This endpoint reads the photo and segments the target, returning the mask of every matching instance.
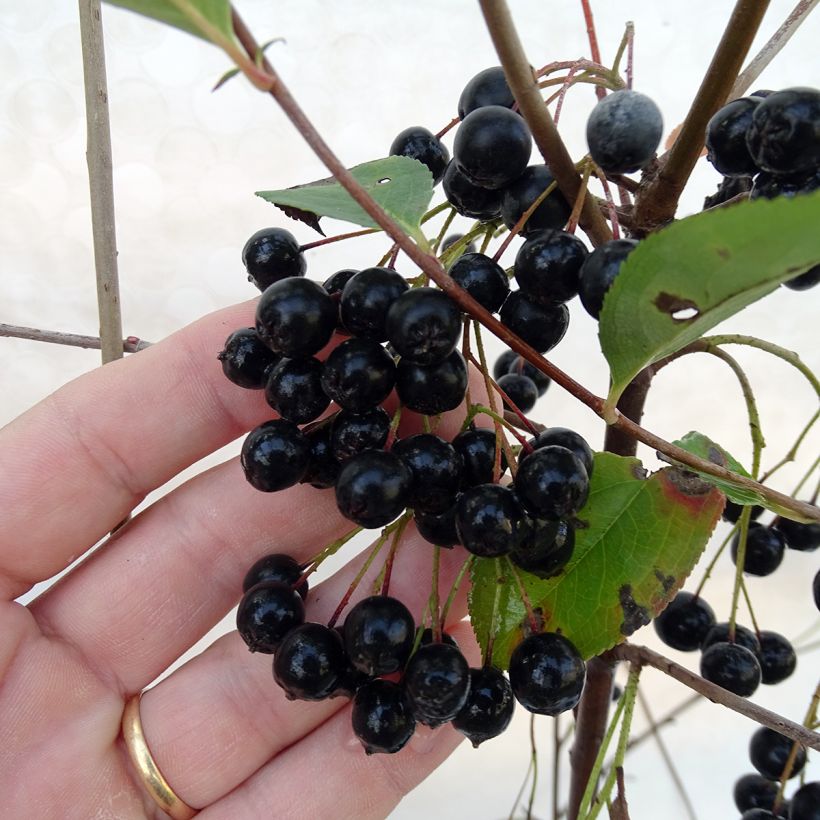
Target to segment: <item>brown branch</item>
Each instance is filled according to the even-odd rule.
[[[505,72],[506,77],[520,110],[532,132],[533,138],[553,176],[568,202],[575,202],[581,187],[581,180],[570,155],[557,130],[550,114],[542,99],[540,91],[524,51],[505,0],[479,0],[488,30]],[[596,247],[611,238],[611,233],[601,213],[588,196],[582,209],[580,223]]]
[[[635,207],[635,221],[641,234],[648,233],[666,224],[674,217],[680,196],[700,154],[708,121],[728,97],[769,3],[769,0],[737,0],[732,14],[723,35],[673,146],[659,161],[657,170],[638,194]]]
[[[0,337],[18,338],[26,340],[36,341],[90,349],[101,349],[102,343],[99,337],[53,331],[42,330],[33,328],[0,323]],[[151,343],[134,336],[130,336],[120,341],[122,353],[134,353],[149,347]]]
[[[680,665],[646,647],[624,643],[610,650],[612,656],[618,659],[653,667],[661,671],[715,703],[720,704],[809,748],[820,750],[820,735],[789,719],[777,714],[724,689],[716,684],[708,681]]]
[[[102,357],[103,364],[122,357],[122,326],[118,277],[112,169],[113,164],[111,145],[105,60],[100,7],[100,0],[79,0],[79,11],[83,62],[87,128],[87,157],[97,288],[97,295]]]

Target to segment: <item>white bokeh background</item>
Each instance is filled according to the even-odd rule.
[[[115,170],[114,175],[124,333],[155,341],[215,308],[254,296],[238,256],[247,237],[261,226],[286,223],[281,213],[252,195],[256,189],[287,187],[327,175],[271,99],[255,92],[239,77],[214,94],[209,90],[228,66],[221,52],[183,34],[106,5],[104,14]],[[51,0],[0,0],[0,258],[0,321],[94,335],[97,325],[85,151],[83,87],[76,6]],[[477,71],[497,61],[476,4],[465,0],[417,0],[413,3],[315,0],[244,0],[237,5],[259,40],[286,38],[267,52],[298,100],[347,166],[385,155],[394,135],[412,123],[438,130],[453,116],[461,87]],[[635,86],[661,104],[668,132],[682,120],[732,4],[703,0],[678,3],[626,0],[595,5],[603,61],[611,61],[627,19],[636,21]],[[529,758],[528,719],[520,710],[513,727],[504,737],[475,751],[466,745],[395,810],[393,817],[507,817]],[[704,356],[686,358],[660,374],[648,402],[646,425],[668,439],[700,429],[748,464],[750,445],[740,393],[722,364]],[[752,725],[722,708],[703,703],[688,712],[663,733],[702,820],[732,817],[731,784],[749,768],[745,751]],[[0,338],[0,423],[6,423],[67,381],[97,365],[96,352]],[[755,382],[768,445],[763,464],[778,461],[815,408],[810,390],[788,367],[752,352],[736,351]],[[808,590],[819,555],[790,552],[775,577],[748,581],[761,625],[793,637],[819,628]],[[756,334],[799,352],[817,370],[816,294],[780,290],[725,324],[723,330]],[[511,5],[533,64],[589,55],[578,0],[513,0]],[[627,793],[634,818],[687,816],[651,741],[630,754],[627,765]],[[606,372],[591,319],[573,302],[571,331],[550,358],[598,394],[606,392]],[[815,45],[820,41],[820,16],[813,16],[755,86],[772,88],[820,84]],[[753,700],[800,720],[817,679],[817,652],[802,655],[796,676],[777,687],[760,689]],[[388,245],[378,236],[311,251],[307,274],[321,281],[338,268],[373,265]],[[575,427],[600,448],[603,425],[570,396],[553,387],[534,413],[541,422]],[[575,156],[584,152],[583,125],[596,97],[583,85],[568,95],[560,128]],[[536,723],[542,755],[536,814],[547,816],[551,802],[551,720]],[[688,696],[680,686],[649,670],[646,689],[658,716]],[[705,160],[700,161],[683,200],[682,213],[696,212],[719,178]],[[720,562],[706,593],[722,620],[727,617],[733,567],[728,558]],[[818,450],[818,435],[808,437],[798,465],[782,469],[774,485],[789,492]],[[789,0],[773,0],[754,49],[770,35],[794,4]],[[177,477],[173,487],[196,471],[237,454],[238,441]],[[301,242],[316,238],[304,225],[290,226]],[[650,627],[635,637],[658,646]],[[671,652],[676,659],[696,667],[696,659]],[[642,451],[647,466],[656,466],[654,454]],[[721,525],[707,557],[726,533]],[[816,760],[809,765],[815,780],[820,772]],[[346,228],[328,223],[327,233]]]

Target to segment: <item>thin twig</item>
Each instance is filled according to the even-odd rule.
[[[113,171],[104,47],[101,19],[100,0],[79,0],[79,11],[84,77],[87,130],[87,157],[96,274],[102,360],[103,364],[123,357],[122,330],[118,277],[113,185]]]
[[[90,349],[101,349],[101,341],[99,337],[53,331],[42,330],[28,327],[0,323],[0,337],[18,338],[26,340],[36,341]],[[153,343],[140,339],[135,336],[130,336],[121,341],[122,350],[126,353],[134,353],[149,347]]]
[[[601,57],[593,15],[589,0],[581,0],[582,7],[588,39],[590,47],[590,56],[594,62],[601,63]],[[596,94],[599,100],[604,98],[606,92],[604,88],[596,85]]]

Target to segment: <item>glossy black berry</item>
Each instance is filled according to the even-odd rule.
[[[592,158],[606,174],[623,174],[637,171],[645,167],[653,157],[659,144],[663,127],[662,115],[656,104],[647,96],[633,90],[619,90],[604,97],[593,110],[587,122],[586,137]]]
[[[518,359],[518,355],[513,349],[507,349],[499,355],[494,364],[492,370],[492,378],[497,381],[500,377],[510,371],[511,365]]]
[[[455,161],[451,161],[446,169],[442,184],[445,195],[450,203],[460,215],[484,222],[495,220],[501,216],[502,191],[484,188],[470,181],[467,177],[458,167]]]
[[[431,544],[445,548],[450,548],[460,543],[456,527],[456,509],[455,504],[440,514],[422,512],[414,509],[414,520],[419,534]]]
[[[525,376],[535,384],[538,397],[542,396],[545,393],[552,381],[548,376],[520,356],[516,356],[513,360],[507,372],[513,374]]]
[[[727,499],[722,516],[723,519],[732,523],[736,523],[739,518],[745,506],[737,504]],[[764,507],[757,505],[753,505],[751,513],[750,520],[754,521],[762,514]]]
[[[569,326],[569,312],[565,304],[545,306],[537,303],[520,291],[511,292],[501,309],[500,316],[502,323],[538,352],[544,353],[555,347],[563,338]]]
[[[576,455],[583,464],[589,477],[593,475],[594,463],[594,454],[586,440],[579,434],[571,429],[560,427],[550,427],[538,433],[536,437],[529,442],[533,449],[540,449],[547,446],[555,445],[567,448]]]
[[[755,692],[761,681],[761,671],[760,664],[754,654],[747,648],[738,644],[722,642],[710,645],[703,653],[700,660],[700,673],[702,677],[742,697],[748,697]]]
[[[774,527],[783,536],[788,547],[798,551],[812,551],[820,547],[820,523],[816,522],[806,523],[797,522],[780,516]]]
[[[262,424],[250,432],[243,444],[240,459],[246,478],[256,489],[266,492],[278,491],[294,485],[303,478],[308,468],[310,453],[310,447],[308,441],[295,424],[284,420],[274,420]]]
[[[543,579],[547,579],[560,574],[573,556],[575,541],[575,534],[573,526],[565,521],[555,521],[528,518],[525,532],[518,546],[511,551],[510,558],[517,566]]]
[[[309,484],[319,489],[326,489],[335,485],[341,465],[333,456],[330,437],[331,433],[331,425],[329,420],[325,420],[325,422],[303,433],[308,441],[310,449],[309,461],[307,470],[301,481]]]
[[[774,199],[779,197],[792,198],[796,196],[810,193],[820,188],[820,171],[809,170],[790,174],[776,174],[763,171],[756,176],[749,197],[753,200],[760,198]]]
[[[501,204],[501,216],[505,226],[512,230],[524,214],[535,202],[555,181],[546,165],[529,165],[519,177],[503,189]],[[571,215],[571,207],[559,189],[555,187],[536,207],[524,223],[520,231],[521,235],[527,237],[538,230],[547,229],[559,230],[564,227]]]
[[[749,756],[752,764],[762,776],[770,780],[777,781],[782,777],[786,762],[792,749],[794,741],[767,727],[759,727],[752,735],[749,746]],[[807,756],[805,749],[799,745],[790,774],[790,778],[797,776],[805,766]]]
[[[586,502],[589,491],[589,478],[583,463],[572,451],[557,445],[550,445],[538,449],[524,457],[520,462],[514,482],[517,494],[526,508],[535,516],[555,520],[575,515]]]
[[[445,237],[442,242],[440,248],[440,253],[442,254],[455,244],[455,243],[464,238],[464,234],[458,233],[454,233]],[[472,253],[476,252],[476,247],[474,242],[469,242],[462,250],[463,253]]]
[[[346,618],[343,627],[344,643],[350,663],[360,671],[372,676],[391,674],[402,669],[408,659],[414,643],[415,627],[412,615],[402,602],[390,596],[376,595],[363,599],[352,608]]]
[[[753,631],[742,625],[735,624],[734,642],[749,649],[756,657],[759,657],[761,649],[759,641],[756,635]],[[704,650],[715,643],[724,642],[729,642],[729,626],[728,622],[721,622],[711,627],[707,632],[700,647]]]
[[[290,232],[284,229],[273,227],[259,230],[248,239],[242,251],[242,260],[248,273],[248,279],[262,291],[275,282],[290,277],[302,277],[306,269],[306,263],[298,242]]]
[[[467,699],[463,707],[452,721],[453,726],[468,738],[475,749],[484,741],[496,737],[505,731],[511,720],[515,707],[515,700],[510,683],[500,670],[493,667],[469,669],[470,683]]]
[[[766,97],[755,109],[747,135],[747,142],[750,153],[756,164],[763,170],[775,173],[792,173],[815,170],[820,163],[820,90],[796,87],[779,91]]]
[[[298,581],[302,574],[303,568],[295,559],[286,554],[278,553],[264,556],[255,562],[246,573],[242,587],[243,593],[260,583],[272,581],[278,581],[292,586]],[[304,601],[307,595],[309,584],[306,578],[295,588]]]
[[[353,702],[352,719],[353,731],[362,743],[367,754],[398,752],[411,738],[415,730],[415,721],[406,702],[403,687],[398,684],[384,680],[374,680],[359,687]]]
[[[467,84],[462,91],[458,103],[458,114],[461,119],[478,108],[490,105],[502,106],[511,109],[516,101],[506,80],[503,68],[499,66],[494,66],[483,70],[474,76]]]
[[[532,234],[521,246],[516,256],[514,268],[514,274],[521,290],[534,300],[546,305],[556,304],[568,301],[578,293],[581,267],[588,255],[587,248],[579,238],[563,231],[553,230],[545,230]]]
[[[507,373],[498,380],[498,385],[509,398],[510,402],[504,399],[504,408],[511,409],[510,401],[521,413],[527,413],[534,407],[538,397],[538,389],[531,379],[524,375]]]
[[[778,531],[757,522],[749,523],[743,571],[747,574],[758,576],[766,576],[774,572],[779,566],[782,561],[785,550],[785,541],[783,537]],[[731,548],[732,559],[736,564],[738,551],[740,532],[733,537]]]
[[[343,269],[334,273],[323,282],[322,286],[329,295],[339,297],[348,281],[360,271],[356,269]]]
[[[341,681],[347,666],[347,661],[341,637],[335,630],[317,623],[306,623],[291,631],[282,641],[275,654],[273,665],[274,678],[289,699],[316,701],[330,697]]]
[[[468,380],[466,363],[461,353],[454,349],[445,360],[437,364],[427,366],[421,365],[402,359],[396,368],[396,391],[402,403],[410,410],[428,415],[434,415],[454,409],[460,405],[464,398]]]
[[[284,358],[271,370],[265,389],[265,395],[269,405],[283,418],[296,424],[303,424],[317,419],[329,405],[330,401],[322,388],[321,377],[324,368],[320,361],[312,357],[304,358]]]
[[[420,646],[410,659],[405,669],[403,681],[407,698],[414,716],[418,722],[435,727],[453,719],[466,703],[470,685],[469,667],[459,648],[440,642]]]
[[[716,112],[707,125],[706,136],[707,158],[718,171],[725,176],[747,176],[756,174],[759,169],[749,152],[746,139],[747,132],[752,122],[752,115],[762,98],[744,97],[730,101]]]
[[[772,685],[789,678],[796,668],[797,659],[795,651],[790,641],[777,632],[764,630],[759,633],[760,649],[759,657],[762,674],[762,683]]]
[[[733,791],[734,802],[737,808],[742,812],[752,809],[759,808],[771,810],[778,792],[778,784],[755,773],[749,773],[740,777],[735,783]]]
[[[524,118],[505,107],[494,105],[479,108],[466,115],[459,127],[454,140],[453,157],[462,173],[474,184],[488,189],[500,189],[517,179],[526,169],[532,146],[532,139]]]
[[[509,282],[506,274],[500,265],[484,254],[478,253],[465,253],[456,260],[449,271],[450,276],[478,302],[486,309],[491,312],[497,312],[509,294]]]
[[[793,794],[790,802],[789,815],[789,820],[820,820],[820,781],[813,781],[805,784]]]
[[[609,240],[597,248],[587,257],[581,269],[581,278],[579,292],[580,299],[584,308],[593,318],[598,319],[606,294],[620,271],[622,264],[638,243],[636,240],[627,239]]]
[[[483,484],[465,490],[459,497],[456,507],[456,529],[459,536],[459,542],[470,552],[481,557],[491,557],[503,555],[518,546],[525,534],[527,525],[525,513],[516,495],[510,488],[495,484]]]
[[[251,652],[274,653],[281,642],[290,631],[304,622],[304,606],[302,598],[289,584],[281,581],[264,581],[245,592],[237,610],[236,621],[237,630]]]
[[[797,276],[787,281],[782,283],[784,287],[791,290],[798,291],[803,291],[811,289],[820,283],[820,265],[815,265],[804,273]]]
[[[382,449],[388,438],[390,425],[390,416],[380,405],[360,413],[343,410],[336,414],[331,426],[331,450],[334,458],[341,463],[353,456],[368,449]]]
[[[491,483],[495,480],[493,474],[496,452],[496,435],[494,430],[485,428],[479,428],[466,430],[454,437],[452,445],[461,456],[463,465],[462,480],[462,487],[468,487]],[[500,465],[500,475],[504,474],[507,468],[506,458],[502,450]]]
[[[404,511],[410,496],[413,475],[397,456],[380,450],[368,450],[352,457],[342,466],[336,484],[335,490],[337,506],[342,515],[365,528],[379,528],[389,523]]]
[[[221,364],[224,375],[234,384],[247,389],[263,389],[267,380],[268,373],[279,360],[279,356],[260,340],[255,328],[244,328],[236,331],[227,338],[223,349],[217,357]]]
[[[462,458],[451,444],[438,436],[428,433],[420,433],[397,441],[391,451],[400,458],[410,471],[413,479],[409,505],[421,512],[440,514],[453,505],[460,485],[462,469]]]
[[[396,368],[393,358],[379,343],[371,340],[354,338],[342,342],[329,354],[324,364],[321,379],[323,389],[327,396],[344,409],[354,412],[363,412],[381,403],[389,394],[393,388],[396,376]]]
[[[387,340],[386,320],[388,311],[393,302],[409,288],[404,278],[394,270],[380,267],[371,267],[361,271],[350,279],[343,289],[339,305],[339,314],[343,325],[355,336],[380,341]]]
[[[585,664],[573,643],[558,633],[545,632],[532,635],[522,641],[513,651],[509,666],[509,678],[515,697],[522,706],[530,712],[553,716],[573,708],[580,699],[585,679]]]
[[[389,154],[408,157],[424,164],[430,171],[433,177],[433,185],[438,184],[441,180],[450,158],[449,152],[445,145],[433,134],[428,129],[418,126],[412,126],[399,133],[392,142]]]
[[[455,348],[462,335],[462,314],[456,305],[443,291],[429,287],[419,287],[405,292],[393,302],[388,312],[386,328],[388,340],[402,359],[421,365],[433,365],[442,362]]]
[[[656,633],[664,644],[680,651],[690,652],[700,648],[708,632],[716,622],[714,612],[709,604],[702,598],[685,591],[680,591],[661,613],[653,621]]]

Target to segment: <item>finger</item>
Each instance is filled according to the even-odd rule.
[[[276,757],[233,792],[201,813],[204,820],[211,817],[254,818],[273,812],[278,818],[328,817],[354,817],[358,820],[386,817],[404,796],[442,763],[464,738],[448,724],[435,729],[419,726],[408,744],[396,754],[367,756],[351,728],[351,707],[346,705],[304,739]],[[452,631],[472,665],[477,664],[478,652],[467,624],[461,624]]]
[[[287,700],[272,678],[271,656],[251,655],[236,633],[230,634],[143,695],[141,712],[144,729],[160,768],[179,795],[193,806],[204,806],[225,795],[275,755],[292,745],[345,705],[345,698],[313,703]],[[418,619],[427,602],[431,587],[432,548],[409,529],[395,560],[390,593],[403,600]],[[334,577],[309,594],[308,620],[325,623],[338,604],[365,557],[361,555]],[[444,597],[464,559],[463,550],[442,551],[440,592]],[[368,595],[383,562],[375,561],[353,600]],[[464,615],[464,598],[460,598],[450,611],[454,621]]]
[[[0,590],[15,598],[34,583],[57,573],[122,520],[145,495],[193,463],[273,415],[260,391],[245,391],[226,380],[216,358],[229,332],[253,324],[253,301],[212,314],[134,356],[110,364],[74,380],[0,431],[0,443],[5,459],[0,478]]]

